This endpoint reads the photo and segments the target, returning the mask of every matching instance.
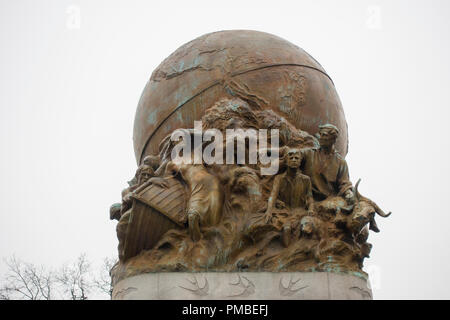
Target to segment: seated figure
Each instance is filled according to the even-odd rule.
[[[309,214],[313,214],[313,203],[311,183],[310,178],[302,173],[300,169],[301,159],[302,161],[300,149],[288,149],[286,153],[286,158],[287,170],[275,177],[272,190],[268,202],[268,206],[264,218],[265,222],[269,223],[273,216],[273,211],[277,200],[281,200],[289,211],[292,218],[296,209],[305,209]],[[283,223],[282,232],[282,239],[283,245],[287,247],[289,245],[291,229],[290,219],[289,218]]]
[[[311,178],[313,195],[316,200],[323,200],[331,196],[339,196],[345,198],[349,204],[353,203],[355,199],[352,184],[350,181],[348,167],[346,161],[335,149],[335,144],[339,134],[339,130],[334,125],[328,124],[319,126],[319,136],[320,148],[303,149],[302,153],[305,163],[303,172]]]

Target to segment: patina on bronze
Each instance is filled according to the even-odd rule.
[[[358,193],[359,182],[353,187],[345,157],[347,150],[347,127],[342,107],[331,79],[317,61],[300,48],[278,37],[262,32],[238,30],[218,32],[202,36],[184,45],[167,58],[153,73],[143,92],[136,114],[134,130],[134,144],[138,169],[128,188],[122,192],[122,203],[111,205],[110,218],[118,220],[119,262],[111,272],[115,282],[130,276],[150,272],[206,272],[211,271],[238,272],[293,272],[330,271],[362,273],[363,261],[369,254],[372,245],[367,242],[370,230],[379,232],[374,215],[387,216],[373,201]],[[280,141],[276,148],[270,140],[267,149],[280,153],[278,173],[266,176],[260,174],[261,163],[245,165],[231,164],[177,164],[169,157],[176,143],[170,139],[171,132],[182,127],[191,136],[195,120],[202,120],[203,129],[216,129],[223,133],[230,128],[280,130]]]
[[[136,113],[134,127],[134,148],[138,165],[146,155],[158,153],[159,142],[172,131],[178,128],[193,128],[193,120],[200,120],[206,110],[222,98],[240,97],[255,109],[272,110],[284,117],[297,128],[312,134],[317,133],[319,124],[330,123],[336,125],[340,131],[337,149],[344,158],[347,153],[347,126],[342,106],[332,81],[320,64],[301,48],[279,37],[267,33],[245,30],[215,32],[204,35],[183,45],[161,63],[153,73],[142,94]]]

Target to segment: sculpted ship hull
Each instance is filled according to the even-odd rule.
[[[148,250],[152,249],[165,233],[172,229],[179,229],[184,228],[185,220],[184,216],[185,202],[185,190],[181,183],[174,178],[167,178],[169,188],[163,188],[153,185],[151,185],[138,194],[134,195],[133,205],[124,248],[124,261],[139,254],[142,250]]]

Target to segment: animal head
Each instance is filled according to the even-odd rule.
[[[354,208],[352,213],[348,216],[347,223],[347,227],[353,234],[357,234],[368,224],[374,219],[375,213],[375,208],[371,204],[364,200],[358,202],[358,204]]]
[[[319,225],[319,221],[315,218],[307,215],[307,216],[302,217],[300,221],[300,228],[301,232],[305,235],[310,236],[318,232]]]
[[[353,234],[357,234],[368,224],[370,225],[370,229],[376,232],[380,232],[375,222],[375,214],[385,218],[391,215],[391,211],[387,214],[373,201],[363,196],[359,193],[358,188],[361,179],[359,179],[354,187],[354,191],[357,201],[356,205],[354,207],[353,212],[349,216],[347,222],[347,227]]]

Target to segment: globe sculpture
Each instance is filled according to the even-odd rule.
[[[222,98],[239,97],[256,109],[272,109],[300,129],[313,134],[317,133],[319,124],[332,123],[337,126],[340,132],[336,147],[343,157],[347,154],[347,127],[344,112],[332,81],[320,64],[301,48],[279,37],[267,33],[243,30],[217,32],[204,35],[182,46],[161,63],[153,73],[143,92],[137,108],[134,125],[134,148],[138,165],[145,155],[157,153],[159,141],[172,131],[178,128],[193,127],[194,120],[200,120],[206,109]]]
[[[380,232],[374,217],[389,217],[373,200],[362,195],[358,189],[360,182],[352,183],[345,157],[348,147],[347,126],[343,110],[332,80],[319,63],[302,49],[276,36],[258,31],[236,30],[206,34],[182,46],[161,63],[153,73],[143,92],[137,108],[134,125],[134,149],[138,167],[122,194],[122,202],[111,205],[110,218],[117,221],[118,254],[119,262],[112,268],[113,299],[372,299],[372,294],[363,265],[373,246],[368,241],[369,231]]]

